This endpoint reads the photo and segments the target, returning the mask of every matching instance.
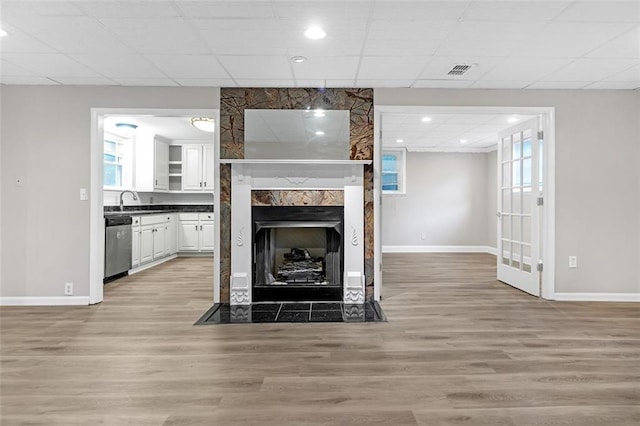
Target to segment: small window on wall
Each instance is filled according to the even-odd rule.
[[[382,159],[382,194],[405,194],[405,160],[406,162],[405,150],[383,150]]]
[[[132,177],[133,173],[132,158],[133,154],[131,139],[124,139],[115,135],[105,133],[104,146],[104,164],[103,169],[104,173],[103,182],[104,189],[128,189],[132,188]]]

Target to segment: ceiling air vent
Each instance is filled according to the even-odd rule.
[[[463,64],[455,64],[447,74],[457,76],[465,74],[472,66],[473,65]]]

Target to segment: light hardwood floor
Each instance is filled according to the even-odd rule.
[[[211,259],[178,259],[106,286],[104,303],[89,307],[7,307],[0,309],[1,343],[1,425],[378,425],[636,425],[640,423],[640,321],[638,304],[549,302],[534,298],[495,281],[495,257],[479,254],[384,255],[383,308],[390,322],[358,324],[259,324],[192,326],[211,304]]]

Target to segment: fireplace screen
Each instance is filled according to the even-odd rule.
[[[342,252],[342,208],[316,207],[254,207],[254,286],[342,286],[343,257]]]

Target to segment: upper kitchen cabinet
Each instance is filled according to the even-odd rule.
[[[165,191],[169,191],[169,142],[154,134],[143,134],[136,138],[135,173],[135,189],[142,192]]]
[[[188,144],[182,146],[182,191],[213,191],[214,185],[214,144]]]

